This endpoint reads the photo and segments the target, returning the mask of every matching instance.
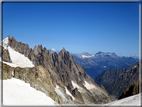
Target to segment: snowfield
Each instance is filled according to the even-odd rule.
[[[55,105],[53,106],[58,105],[58,104],[49,97],[44,94],[43,92],[39,91],[38,91],[35,89],[31,87],[30,88],[30,84],[18,79],[12,78],[13,79],[3,80],[3,105],[24,105],[22,106],[29,105]]]
[[[138,94],[128,97],[115,101],[111,102],[105,105],[110,106],[140,106],[141,104],[141,94],[142,93]]]
[[[8,50],[10,55],[11,61],[12,59],[12,63],[22,68],[27,67],[34,67],[33,62],[32,64],[32,60],[31,62],[28,58],[21,54],[15,51],[15,50],[8,46]]]

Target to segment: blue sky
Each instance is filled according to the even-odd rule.
[[[29,44],[30,48],[34,48],[34,46],[42,44],[42,46],[48,48],[46,49],[54,48],[60,51],[64,46],[67,51],[74,53],[80,53],[84,52],[95,53],[99,51],[106,52],[114,52],[120,56],[131,56],[131,54],[139,54],[139,3],[3,3],[3,39],[9,35],[14,37],[17,41]]]

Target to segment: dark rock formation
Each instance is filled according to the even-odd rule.
[[[126,89],[124,93],[122,93],[122,95],[117,99],[120,99],[134,95],[139,93],[142,92],[142,87],[140,92],[139,90],[139,81],[137,81],[136,84],[133,84]],[[141,84],[142,86],[142,81]]]
[[[4,49],[3,50],[2,54],[3,56],[2,57],[4,61],[8,62],[12,62],[10,58],[8,50]]]
[[[84,103],[84,101],[81,94],[76,87],[73,91],[72,89],[72,95],[81,102]]]
[[[12,77],[15,78],[25,81],[25,82],[30,84],[30,86],[36,89],[45,93],[46,95],[51,97],[52,99],[60,104],[64,103],[63,102],[61,97],[57,95],[57,92],[56,94],[55,89],[52,83],[52,78],[51,80],[50,75],[48,71],[49,70],[47,70],[41,66],[40,65],[32,68],[22,68],[18,67],[14,68],[3,63],[3,77],[4,81],[6,79],[11,79]]]

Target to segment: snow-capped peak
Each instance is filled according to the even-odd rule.
[[[56,52],[56,53],[60,52],[56,49],[54,48],[52,48],[48,50],[52,51],[50,52],[52,53]]]
[[[3,43],[4,50],[5,49],[7,49],[8,43],[9,42],[8,37],[2,40],[4,41],[1,41],[0,44],[1,47],[1,42]]]
[[[88,55],[82,55],[82,58],[90,58],[94,56],[95,55],[86,56]]]
[[[50,49],[55,52],[57,51],[57,50],[53,48]]]

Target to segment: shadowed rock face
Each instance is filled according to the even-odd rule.
[[[134,95],[139,93],[142,92],[142,88],[140,92],[139,90],[139,81],[137,81],[136,84],[133,84],[126,89],[124,93],[122,93],[122,95],[118,98],[120,99]],[[142,81],[141,84],[142,86]]]
[[[40,65],[32,68],[24,68],[16,67],[16,68],[8,66],[8,65],[3,63],[3,78],[4,80],[9,79],[13,78],[11,77],[15,78],[25,81],[25,82],[30,84],[30,86],[45,93],[47,95],[51,97],[52,99],[60,104],[64,103],[63,102],[61,97],[57,95],[55,91],[54,91],[55,89],[52,83],[52,78],[51,80],[49,72],[46,69],[41,66]]]
[[[131,85],[136,83],[139,79],[139,62],[137,63],[132,65],[124,68],[122,69],[113,69],[107,70],[102,73],[97,77],[94,80],[98,83],[103,85],[110,95],[115,96],[113,97],[119,98],[120,95],[125,91],[127,87]]]
[[[3,49],[3,57],[2,57],[4,61],[12,63],[10,62],[12,62],[10,58],[8,50]]]
[[[29,48],[29,46],[20,42],[18,42],[12,37],[11,39],[9,36],[9,46],[19,53],[23,54],[29,58],[33,63],[35,66],[40,65],[44,67],[49,73],[52,80],[53,85],[55,86],[57,85],[61,87],[64,92],[65,92],[65,88],[63,87],[67,87],[68,91],[74,96],[79,103],[100,103],[100,100],[102,103],[106,103],[112,101],[111,97],[109,95],[104,88],[103,88],[99,85],[95,83],[93,79],[86,73],[83,66],[79,66],[81,65],[75,63],[73,56],[69,55],[71,54],[63,48],[59,53],[60,54],[55,53],[51,54],[51,52],[44,47],[43,49],[42,45],[35,46],[33,50]],[[84,87],[85,82],[83,81],[86,81],[91,84],[95,85],[97,88],[93,90],[93,88],[91,91]],[[76,90],[73,86],[71,81],[73,81],[77,84],[84,89],[84,92],[80,92],[77,87]],[[39,75],[38,73],[36,77]],[[86,98],[88,98],[87,100],[86,102]],[[97,90],[102,90],[100,91]],[[88,97],[91,96],[90,98]],[[39,80],[40,82],[40,79]]]

